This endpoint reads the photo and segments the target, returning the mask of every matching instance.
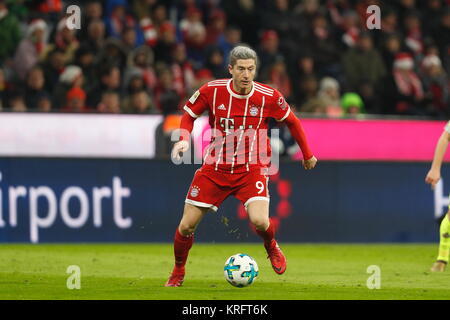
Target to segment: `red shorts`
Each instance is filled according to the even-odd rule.
[[[185,202],[200,207],[210,208],[216,212],[222,202],[228,197],[232,195],[242,202],[246,208],[249,203],[256,200],[262,200],[269,201],[268,180],[269,180],[266,169],[261,170],[259,167],[251,169],[247,172],[239,173],[226,173],[222,171],[216,171],[213,166],[205,165],[196,171],[187,195]]]

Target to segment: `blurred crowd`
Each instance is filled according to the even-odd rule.
[[[333,117],[357,114],[415,115],[444,119],[450,117],[449,75],[450,71],[450,0],[322,0],[109,0],[65,1],[57,0],[0,0],[0,109],[10,111],[157,114],[169,115],[179,113],[186,99],[205,82],[218,78],[228,77],[227,55],[236,44],[247,43],[260,54],[257,80],[279,89],[296,111]],[[381,29],[367,30],[367,7],[374,4],[381,8]],[[65,8],[71,4],[81,7],[81,29],[70,30],[65,22],[71,18]]]

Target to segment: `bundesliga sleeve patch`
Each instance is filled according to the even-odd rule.
[[[194,104],[200,94],[199,90],[197,90],[191,97],[189,100],[190,103],[193,104]]]
[[[279,107],[283,110],[287,109],[286,108],[286,104],[285,101],[283,97],[279,97],[278,102]]]

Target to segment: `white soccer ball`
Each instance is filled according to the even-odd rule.
[[[228,258],[225,263],[224,270],[224,275],[226,280],[232,285],[240,288],[248,286],[252,284],[255,280],[259,274],[258,270],[258,266],[256,262],[253,258],[246,254],[242,254],[238,253]]]

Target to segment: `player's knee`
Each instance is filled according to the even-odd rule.
[[[265,230],[268,228],[269,224],[269,219],[267,218],[261,217],[251,218],[251,223],[257,228],[255,229],[261,230]]]
[[[184,222],[182,221],[179,226],[180,233],[185,236],[188,235],[190,235],[195,231],[196,227],[195,225],[187,222]]]

